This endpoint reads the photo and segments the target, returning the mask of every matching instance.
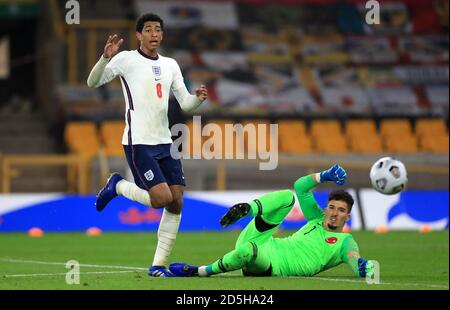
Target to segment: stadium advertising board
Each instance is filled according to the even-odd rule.
[[[95,196],[73,196],[57,194],[16,194],[0,196],[0,232],[26,231],[33,227],[37,227],[50,232],[83,231],[91,227],[97,227],[105,231],[153,231],[157,230],[161,216],[161,210],[151,209],[121,197],[113,200],[106,210],[100,213],[95,210],[94,206]],[[367,229],[371,230],[383,225],[391,229],[417,229],[424,225],[428,225],[434,229],[448,229],[448,191],[405,191],[399,195],[391,196],[382,195],[372,190],[365,189],[360,191],[360,201],[356,200],[349,225],[350,230],[359,230],[363,228],[363,221]],[[231,191],[227,192],[191,192],[186,195],[180,230],[185,231],[213,231],[222,229],[219,224],[219,220],[229,206],[242,201],[251,201],[266,192],[264,191]],[[294,207],[281,226],[282,229],[297,229],[306,222],[297,201]],[[316,191],[315,196],[317,201],[323,208],[326,204],[327,191]],[[242,229],[251,219],[244,219],[229,227],[229,229]],[[355,190],[350,193],[355,196]]]

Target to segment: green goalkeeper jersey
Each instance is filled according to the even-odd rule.
[[[272,274],[276,276],[311,276],[340,264],[343,262],[347,263],[356,276],[358,276],[358,267],[357,260],[359,256],[359,252],[358,247],[351,234],[326,231],[323,226],[324,213],[317,203],[311,191],[317,184],[312,178],[312,176],[305,176],[295,182],[295,191],[304,215],[308,222],[302,228],[292,235],[286,238],[272,238],[261,246],[270,256],[272,263]]]

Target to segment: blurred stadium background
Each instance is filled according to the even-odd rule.
[[[86,85],[87,76],[101,54],[108,34],[117,33],[125,39],[122,49],[134,49],[138,47],[135,35],[135,17],[149,11],[159,14],[166,22],[161,54],[175,58],[181,66],[188,88],[192,90],[203,82],[208,86],[209,98],[194,115],[202,115],[202,123],[274,123],[279,125],[279,165],[275,171],[258,171],[258,160],[184,160],[183,164],[188,185],[181,230],[194,232],[219,230],[218,220],[227,206],[256,196],[269,190],[289,188],[299,176],[326,168],[337,161],[347,169],[349,177],[348,187],[356,197],[357,204],[349,227],[352,231],[369,230],[442,230],[448,259],[448,153],[449,77],[448,0],[399,0],[381,1],[381,24],[369,25],[365,22],[366,0],[257,0],[211,1],[80,0],[80,24],[67,24],[64,19],[68,11],[65,0],[0,0],[0,232],[25,232],[34,226],[50,232],[82,232],[93,225],[105,231],[156,231],[161,214],[158,210],[148,209],[124,199],[116,199],[106,211],[98,215],[93,208],[94,196],[112,170],[129,176],[121,144],[123,126],[124,102],[120,84],[117,80],[98,89],[89,89]],[[406,164],[409,175],[409,190],[394,196],[383,196],[370,189],[369,168],[381,156],[395,156]],[[183,113],[172,98],[169,114],[171,124],[186,123],[192,127],[192,115]],[[284,225],[283,229],[297,229],[304,221],[300,208],[295,208]],[[0,259],[7,257],[26,259],[25,255],[4,252],[0,249]],[[10,234],[0,234],[4,244],[17,242]],[[327,190],[316,192],[319,202],[325,203]],[[447,275],[446,285],[448,290],[448,262],[442,262]]]

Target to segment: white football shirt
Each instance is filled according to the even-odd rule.
[[[192,95],[187,91],[179,65],[174,59],[162,56],[151,58],[139,50],[123,51],[115,56],[105,65],[108,60],[102,57],[92,71],[88,79],[88,85],[97,87],[109,82],[119,75],[121,82],[126,104],[125,119],[126,124],[121,144],[128,145],[134,145],[138,144],[153,145],[172,143],[168,119],[168,106],[170,91],[171,89],[183,110],[190,111],[194,109],[201,103],[196,96]],[[102,74],[97,81],[92,82],[94,75]]]

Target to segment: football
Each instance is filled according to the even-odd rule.
[[[405,189],[408,181],[406,168],[402,162],[394,158],[390,157],[383,157],[376,161],[371,168],[370,173],[370,178],[373,188],[382,194],[391,195],[398,193]]]

